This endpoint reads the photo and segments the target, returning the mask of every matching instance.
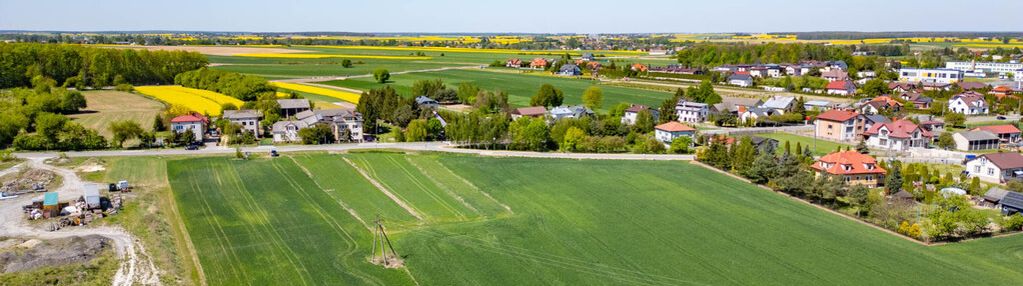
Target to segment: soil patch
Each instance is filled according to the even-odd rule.
[[[99,256],[106,250],[111,249],[113,243],[110,239],[97,235],[88,235],[46,240],[30,239],[11,247],[0,249],[0,269],[5,273],[31,270],[39,268],[87,262]]]

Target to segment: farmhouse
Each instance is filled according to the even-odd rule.
[[[638,114],[644,110],[650,113],[653,118],[658,118],[659,114],[658,110],[650,108],[644,105],[638,105],[634,104],[625,110],[621,119],[622,124],[630,125],[634,125],[636,121]]]
[[[504,66],[511,68],[518,68],[522,66],[522,61],[518,58],[511,58],[506,61],[506,65]]]
[[[753,84],[753,78],[748,74],[741,74],[737,73],[728,77],[728,83],[732,85],[743,87],[751,87]]]
[[[849,185],[861,185],[871,187],[877,187],[882,186],[886,170],[877,166],[876,160],[871,156],[854,151],[842,151],[829,154],[822,157],[812,165],[818,177],[828,175],[839,176]]]
[[[835,70],[826,71],[821,73],[821,77],[829,82],[841,81],[845,81],[849,80],[848,73],[842,70],[834,69]]]
[[[240,125],[243,130],[254,133],[253,134],[258,138],[261,132],[260,123],[262,116],[262,112],[255,110],[245,110],[223,110],[223,118],[229,120],[231,123]]]
[[[190,130],[195,137],[193,142],[198,142],[203,140],[203,136],[206,131],[206,127],[208,123],[208,119],[201,115],[181,115],[171,119],[171,131],[177,133],[184,133]]]
[[[561,67],[557,73],[558,75],[571,76],[577,76],[582,75],[582,72],[578,65],[572,64],[566,64],[562,66]]]
[[[815,135],[827,139],[842,141],[853,141],[861,131],[863,127],[863,121],[861,116],[857,112],[845,110],[836,110],[827,111],[818,115],[815,121]]]
[[[317,124],[325,124],[331,129],[336,141],[343,142],[347,142],[351,141],[362,142],[364,137],[363,126],[364,121],[362,115],[354,110],[350,109],[336,108],[338,109],[327,109],[304,111],[296,116],[297,119],[304,122],[306,126],[311,126]],[[298,127],[302,125],[295,125]]]
[[[905,119],[901,119],[890,123],[881,123],[875,124],[869,129],[863,133],[866,138],[866,145],[889,150],[902,151],[906,151],[911,147],[927,147],[929,143],[933,140],[933,135],[928,131],[921,128],[910,120]]]
[[[675,139],[683,136],[687,136],[691,138],[695,136],[696,129],[676,121],[672,121],[655,126],[655,138],[660,141],[668,145]]]
[[[688,101],[684,99],[680,99],[676,105],[675,109],[679,122],[697,123],[706,121],[709,110],[708,104]]]
[[[303,111],[310,110],[311,106],[309,100],[305,99],[278,99],[277,101],[280,107],[281,113],[281,118],[288,118],[293,116]]]
[[[975,130],[981,130],[989,132],[997,136],[1002,143],[1016,143],[1020,141],[1021,130],[1015,126],[1010,124],[1002,124],[1004,125],[999,125],[983,126],[972,129]]]
[[[511,112],[511,116],[512,120],[516,120],[521,117],[526,116],[524,117],[545,118],[547,111],[544,106],[534,106],[532,107],[527,107],[517,108]]]
[[[534,58],[530,63],[530,68],[535,69],[545,69],[548,65],[549,64],[547,60],[543,58]]]
[[[976,177],[983,181],[995,183],[1004,183],[1010,180],[1018,179],[1023,176],[1023,154],[1012,152],[1004,152],[1002,153],[994,153],[981,155],[976,158],[971,160],[966,163],[966,170],[970,177]]]
[[[285,120],[283,121],[279,121],[273,124],[271,131],[274,143],[295,142],[300,141],[300,136],[298,135],[298,131],[309,126],[305,121],[297,120]]]
[[[981,130],[975,130],[973,131],[965,131],[954,133],[952,136],[957,150],[964,151],[988,150],[998,148],[999,144],[999,140],[998,136],[990,132]]]
[[[988,106],[983,95],[975,92],[963,92],[965,93],[958,94],[951,97],[948,102],[948,109],[950,112],[959,113],[966,115],[973,115],[988,114]]]
[[[828,83],[825,89],[827,94],[840,95],[848,96],[856,93],[856,88],[853,82],[846,80],[841,81],[833,81]]]

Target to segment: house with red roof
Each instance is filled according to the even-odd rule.
[[[833,81],[828,83],[825,89],[826,93],[829,94],[848,96],[852,95],[856,93],[856,89],[855,85],[852,81],[846,80],[842,80],[840,81]]]
[[[861,185],[869,187],[879,187],[883,185],[886,170],[878,166],[876,159],[869,155],[863,154],[856,151],[842,151],[829,154],[822,157],[811,166],[818,177],[828,175],[841,177],[845,181],[847,185]]]
[[[518,58],[511,58],[506,61],[506,67],[513,68],[517,68],[521,67],[522,63],[522,61]]]
[[[887,85],[889,89],[896,93],[913,92],[918,91],[918,87],[915,83],[907,82],[891,82]]]
[[[933,134],[929,131],[906,119],[900,119],[893,122],[879,123],[874,125],[863,133],[867,145],[871,147],[887,150],[898,151],[907,151],[912,147],[927,147],[933,140]]]
[[[171,120],[171,131],[175,133],[184,133],[190,131],[193,133],[195,142],[199,142],[203,140],[203,136],[206,132],[206,128],[209,122],[207,118],[201,115],[195,114],[188,114],[175,117]]]
[[[998,136],[1000,141],[1004,143],[1015,143],[1020,141],[1021,134],[1021,130],[1015,126],[1010,124],[1004,124],[1002,125],[998,125],[984,126],[978,127],[973,129],[974,131],[981,130],[989,132]]]
[[[865,103],[861,108],[860,111],[863,114],[878,114],[887,111],[897,112],[901,110],[903,105],[902,103],[894,99],[889,96],[878,96]]]
[[[999,101],[1005,97],[1013,95],[1013,90],[1009,86],[1003,85],[1002,85],[992,88],[989,93],[996,96],[996,97]]]
[[[696,133],[696,129],[685,124],[675,121],[669,121],[669,122],[655,126],[655,138],[669,146],[674,139],[684,136],[688,136],[691,140],[695,138]],[[696,142],[692,140],[690,142]]]
[[[832,109],[818,115],[814,122],[815,126],[815,136],[826,139],[841,141],[851,141],[858,138],[857,135],[861,133],[863,128],[863,120],[862,115],[854,111],[837,109]]]
[[[532,106],[530,107],[523,107],[514,109],[510,113],[512,120],[516,120],[521,117],[526,116],[524,117],[545,118],[547,111],[544,106]]]
[[[541,58],[534,58],[530,63],[530,68],[537,69],[546,69],[549,63],[547,59]]]

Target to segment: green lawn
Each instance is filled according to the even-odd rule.
[[[507,92],[509,96],[509,104],[517,107],[528,106],[530,98],[537,92],[542,84],[550,84],[560,89],[564,92],[566,104],[580,104],[583,91],[588,87],[597,85],[597,82],[587,79],[580,79],[508,72],[493,72],[481,70],[447,70],[438,72],[416,73],[393,75],[389,84],[395,88],[400,94],[411,97],[410,88],[415,81],[422,80],[443,79],[450,87],[455,88],[462,82],[471,82],[487,90],[502,90]],[[612,86],[600,85],[604,95],[604,108],[608,108],[620,102],[658,106],[665,99],[671,97],[672,93],[656,91]],[[322,82],[326,84],[363,90],[382,87],[384,85],[375,82],[372,78],[359,78],[353,79]]]
[[[816,140],[812,137],[798,135],[787,133],[777,133],[756,134],[755,136],[770,138],[779,140],[779,151],[781,151],[786,141],[788,141],[792,148],[795,149],[797,142],[803,146],[810,146],[812,153],[817,156],[821,156],[835,151],[840,147],[844,149],[845,147],[856,148],[853,145],[824,140],[822,139]]]
[[[244,161],[218,157],[173,160],[166,163],[170,184],[210,285],[264,284],[487,285],[635,285],[738,284],[806,285],[839,284],[874,285],[1011,285],[1023,280],[1023,236],[988,239],[928,248],[686,162],[497,158],[440,154],[308,154]],[[404,257],[407,270],[387,270],[367,263],[372,237],[365,222],[372,222],[378,213],[384,218],[396,250]],[[357,172],[362,169],[412,208],[427,214],[422,220],[412,218]]]

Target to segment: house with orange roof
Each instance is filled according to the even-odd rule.
[[[667,145],[670,145],[673,140],[683,136],[687,136],[694,139],[696,133],[696,129],[685,124],[675,121],[669,121],[669,122],[655,126],[655,138]],[[691,142],[696,141],[692,139]]]
[[[548,66],[548,62],[546,59],[542,58],[534,58],[530,63],[530,68],[537,69],[544,69]]]
[[[856,112],[848,110],[832,109],[818,115],[814,122],[815,126],[815,136],[827,139],[839,141],[851,141],[857,139],[857,135],[862,132],[863,124],[862,115]]]
[[[863,105],[859,111],[863,114],[878,114],[882,112],[889,111],[896,112],[900,111],[903,105],[902,103],[894,99],[889,96],[879,96],[872,99]]]
[[[1004,143],[1015,143],[1020,141],[1021,135],[1021,130],[1015,126],[1010,124],[1005,124],[1001,125],[997,125],[983,126],[972,129],[975,131],[980,130],[989,132],[998,136],[1000,141]]]
[[[878,166],[876,159],[869,155],[863,154],[856,151],[841,151],[829,154],[822,157],[814,163],[811,167],[815,172],[818,177],[827,175],[838,176],[844,180],[847,185],[861,185],[869,187],[878,187],[883,186],[884,178],[886,170]]]
[[[888,122],[875,124],[869,129],[863,132],[867,146],[888,150],[897,151],[906,151],[912,147],[927,147],[933,140],[933,134],[929,131],[906,119],[901,119],[893,122]]]
[[[506,61],[506,67],[513,68],[517,68],[521,67],[522,63],[522,61],[518,58],[511,58]]]
[[[647,72],[648,71],[648,67],[646,65],[639,63],[633,63],[630,68],[633,71],[643,72]]]
[[[995,96],[998,100],[1002,100],[1005,97],[1013,95],[1013,90],[1009,86],[1001,85],[1000,86],[994,87],[989,93]]]

